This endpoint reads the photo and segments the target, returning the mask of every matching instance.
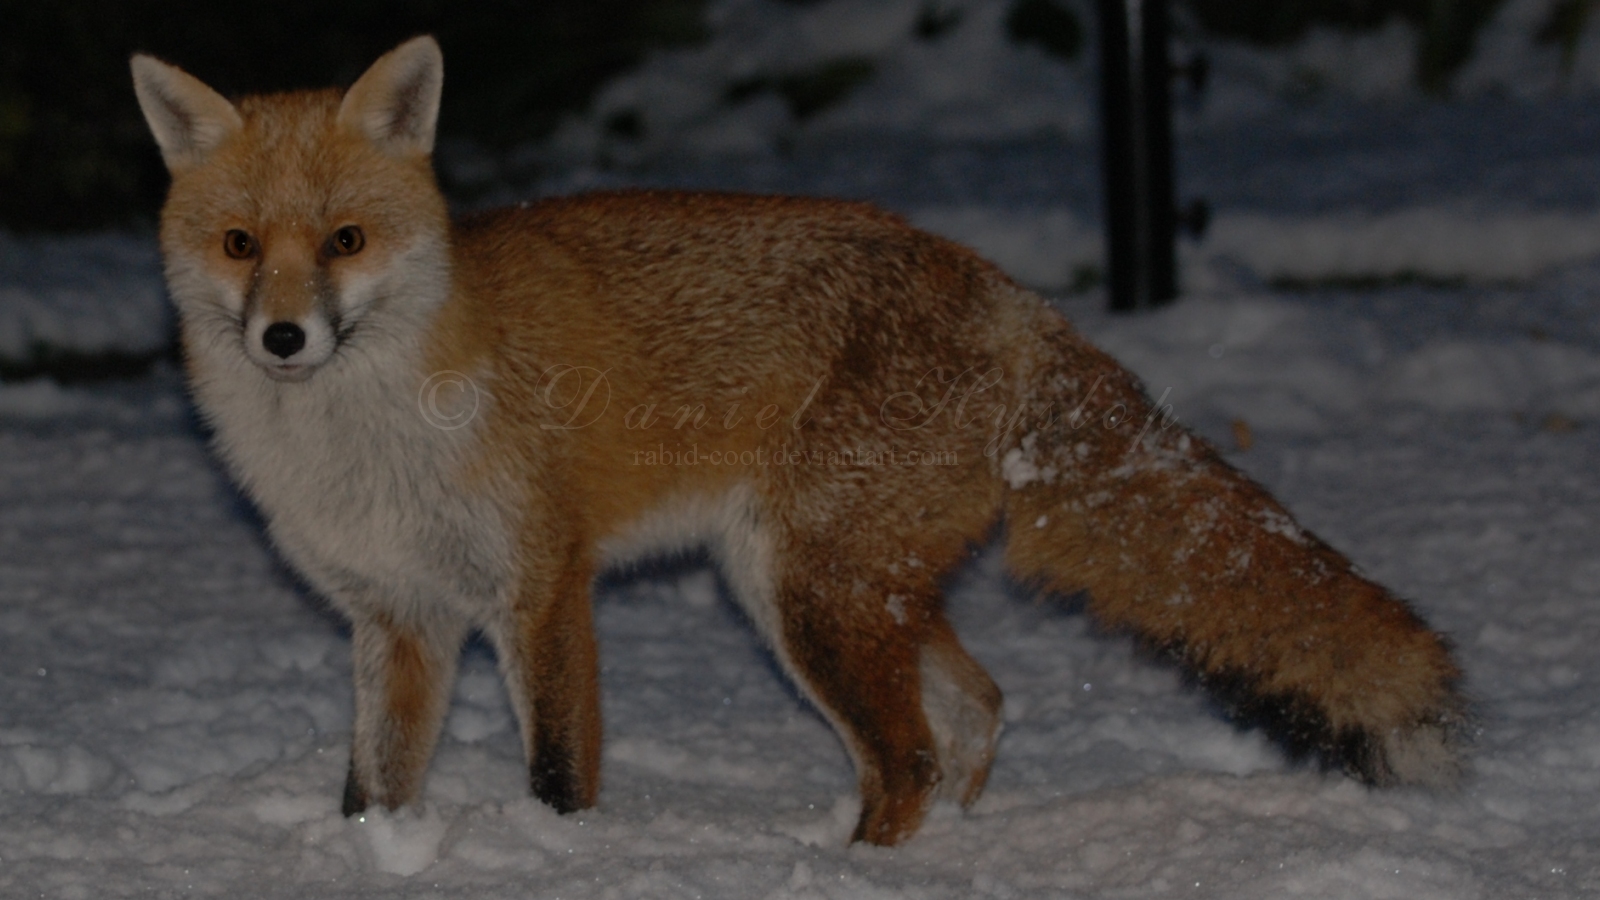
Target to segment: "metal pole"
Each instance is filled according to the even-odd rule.
[[[1145,185],[1145,223],[1148,230],[1146,264],[1148,305],[1157,306],[1169,303],[1178,295],[1176,258],[1177,202],[1175,198],[1171,87],[1173,72],[1170,56],[1170,0],[1144,0],[1140,4],[1143,22],[1143,100]]]
[[[1133,124],[1134,101],[1132,84],[1128,18],[1124,0],[1097,0],[1100,37],[1102,160],[1105,190],[1104,205],[1107,263],[1107,280],[1111,310],[1132,310],[1138,307],[1139,287],[1137,250],[1136,148]]]
[[[1108,284],[1111,308],[1122,312],[1169,303],[1177,294],[1175,252],[1176,210],[1172,164],[1171,103],[1168,0],[1097,0],[1101,50],[1102,150],[1105,181],[1105,210]]]

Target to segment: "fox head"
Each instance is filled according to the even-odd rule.
[[[394,334],[396,322],[430,313],[448,292],[448,215],[430,164],[442,85],[442,55],[433,38],[424,36],[409,41],[380,58],[349,89],[250,96],[231,102],[189,74],[145,54],[131,57],[137,99],[173,179],[161,221],[161,240],[169,284],[183,325],[189,356],[241,355],[276,381],[297,382]]]

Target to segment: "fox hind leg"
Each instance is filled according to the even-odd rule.
[[[944,614],[936,613],[929,624],[929,633],[920,650],[919,669],[923,710],[933,735],[941,773],[939,796],[967,806],[975,801],[985,785],[993,759],[1000,728],[1001,692],[985,670],[964,650]]]
[[[840,733],[856,765],[863,810],[851,840],[889,845],[906,838],[918,828],[941,777],[935,740],[921,705],[918,643],[884,606],[887,598],[880,592],[864,590],[841,602],[835,588],[791,583],[779,590],[783,614],[779,644],[786,667]]]
[[[888,845],[914,834],[933,800],[946,797],[965,803],[975,799],[987,776],[998,731],[1000,695],[991,679],[960,645],[940,607],[942,598],[931,575],[894,577],[868,564],[849,560],[847,550],[830,544],[827,551],[789,555],[786,573],[777,578],[771,608],[751,610],[755,619],[775,648],[785,669],[830,721],[849,750],[858,775],[863,810],[851,840]]]

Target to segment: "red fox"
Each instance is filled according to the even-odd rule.
[[[597,803],[602,729],[589,593],[600,567],[642,555],[704,546],[784,670],[839,734],[858,774],[862,808],[852,839],[891,845],[913,834],[937,798],[970,804],[984,787],[999,737],[1001,691],[959,642],[942,609],[941,584],[982,543],[1002,533],[1011,574],[1050,593],[1083,594],[1094,617],[1173,658],[1245,723],[1261,725],[1289,748],[1370,783],[1449,783],[1462,769],[1464,706],[1448,644],[1405,605],[1296,523],[1282,506],[1149,400],[1135,377],[1082,339],[1060,315],[971,252],[864,204],[783,197],[638,191],[555,199],[451,219],[431,167],[444,64],[435,40],[419,36],[384,55],[348,89],[225,98],[182,70],[141,54],[130,61],[139,102],[172,177],[159,233],[193,394],[222,458],[263,513],[275,547],[352,623],[356,718],[343,813],[414,802],[439,733],[461,645],[474,629],[493,642],[520,727],[533,793],[563,813]]]

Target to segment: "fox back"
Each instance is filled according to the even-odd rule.
[[[1154,404],[1131,374],[1083,341],[1057,313],[970,252],[865,205],[818,199],[628,191],[553,200],[451,220],[430,168],[443,62],[432,38],[416,38],[384,56],[348,90],[225,99],[182,71],[142,55],[132,61],[138,98],[173,177],[160,234],[195,398],[231,471],[262,510],[278,548],[352,623],[357,712],[343,810],[404,805],[419,796],[464,637],[479,630],[495,645],[524,741],[532,792],[564,812],[598,800],[601,729],[590,589],[599,568],[641,556],[704,546],[788,675],[837,731],[856,768],[863,802],[855,839],[891,844],[913,834],[935,799],[972,803],[984,785],[999,735],[1000,690],[959,643],[943,612],[940,585],[980,544],[1003,532],[1012,574],[1054,593],[1087,593],[1090,612],[1183,664],[1244,722],[1263,725],[1289,748],[1371,782],[1449,782],[1460,766],[1458,672],[1441,637]]]

